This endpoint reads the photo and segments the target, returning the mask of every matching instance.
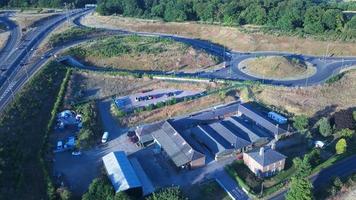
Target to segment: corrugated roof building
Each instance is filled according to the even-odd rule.
[[[240,104],[238,109],[239,115],[243,115],[249,118],[254,121],[258,125],[263,127],[273,133],[274,137],[279,137],[283,135],[287,135],[290,134],[290,125],[287,123],[281,124],[267,116],[270,111],[258,104],[254,102],[248,102],[246,103]]]
[[[125,152],[121,151],[116,151],[118,152],[112,152],[102,157],[103,162],[108,176],[116,192],[118,192],[130,190],[135,190],[135,193],[140,192],[142,195],[142,185],[130,162],[126,156]]]
[[[156,142],[164,151],[177,167],[182,168],[187,167],[194,168],[199,167],[205,165],[205,155],[193,149],[175,128],[171,125],[169,121],[163,123],[161,128],[153,132],[152,135]]]

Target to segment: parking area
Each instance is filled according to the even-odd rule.
[[[136,144],[132,143],[126,134],[127,129],[119,126],[110,113],[110,100],[105,100],[98,103],[99,112],[103,123],[104,129],[109,132],[109,139],[107,143],[99,145],[89,150],[83,150],[81,156],[73,156],[71,151],[60,152],[55,154],[53,166],[53,175],[61,174],[67,185],[75,195],[80,195],[86,191],[94,178],[98,177],[102,170],[102,157],[107,154],[114,151],[125,151],[128,155],[137,151],[140,149]]]
[[[126,96],[116,98],[115,100],[115,104],[121,109],[127,111],[132,110],[136,108],[142,108],[151,105],[155,105],[159,103],[163,103],[173,99],[180,99],[190,97],[197,95],[201,93],[201,91],[189,91],[185,90],[167,89],[158,89],[154,90],[145,90],[140,93],[138,93]]]

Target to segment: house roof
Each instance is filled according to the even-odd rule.
[[[169,121],[165,121],[159,130],[152,132],[153,136],[165,151],[175,164],[178,168],[179,167],[199,158],[201,158],[205,156],[201,153],[193,149],[180,134],[170,123]]]
[[[274,163],[278,162],[287,158],[287,157],[280,153],[270,148],[265,148],[262,155],[260,155],[260,149],[257,148],[247,153],[249,156],[262,166],[267,166]]]
[[[275,121],[272,119],[268,117],[268,112],[270,112],[270,110],[269,110],[257,103],[253,102],[248,102],[239,105],[239,111],[244,115],[253,120],[260,125],[264,127],[270,131],[275,134],[280,134],[284,133],[288,131],[288,123],[284,124],[279,124]]]
[[[143,187],[131,164],[126,156],[125,152],[121,151],[115,151],[117,152],[112,152],[102,157],[103,162],[107,172],[109,178],[116,192],[124,191],[129,189],[132,188]]]
[[[214,123],[209,125],[210,127],[233,146],[238,149],[244,148],[245,147],[251,144],[252,143],[243,138],[238,136],[238,135],[231,131],[227,128],[220,122],[217,123]]]

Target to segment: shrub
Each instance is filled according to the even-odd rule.
[[[319,133],[325,137],[327,137],[331,135],[332,133],[332,128],[329,121],[326,117],[324,117],[320,119],[317,123],[319,127]]]
[[[346,152],[347,144],[346,140],[343,138],[341,139],[337,142],[335,147],[337,155],[338,154],[342,154]]]
[[[293,120],[294,121],[293,123],[293,127],[297,129],[298,131],[305,132],[305,129],[309,128],[308,127],[309,121],[307,117],[308,116],[302,115],[297,115],[299,116],[295,116]]]

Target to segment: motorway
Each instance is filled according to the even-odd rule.
[[[4,21],[9,24],[10,31],[12,30],[10,39],[3,50],[0,52],[3,59],[0,60],[1,71],[0,80],[0,112],[4,109],[8,102],[13,98],[16,93],[31,76],[36,73],[43,64],[47,62],[49,58],[42,59],[41,56],[36,55],[36,51],[35,50],[46,37],[47,35],[68,18],[76,17],[88,13],[89,10],[81,9],[69,11],[68,13],[63,13],[43,21],[37,28],[28,32],[19,39],[18,33],[18,28],[13,27],[13,22],[5,19]],[[31,57],[36,58],[33,64],[26,64]]]

